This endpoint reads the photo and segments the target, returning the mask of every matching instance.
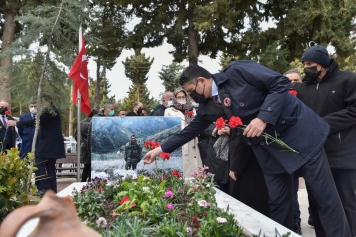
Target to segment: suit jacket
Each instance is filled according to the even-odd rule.
[[[194,120],[183,130],[166,141],[161,147],[164,152],[170,152],[183,145],[186,141],[191,139],[209,126],[211,122],[222,116],[227,119],[231,115],[240,117],[246,126],[250,121],[256,117],[268,122],[265,132],[273,136],[276,136],[298,152],[298,153],[291,152],[282,147],[278,144],[267,141],[262,137],[250,138],[244,137],[246,143],[253,148],[259,163],[264,173],[273,174],[277,174],[286,172],[292,173],[303,165],[315,155],[322,147],[326,139],[329,132],[329,128],[328,124],[294,96],[288,93],[290,83],[289,79],[274,71],[252,61],[245,61],[241,60],[230,63],[222,72],[212,75],[214,80],[218,87],[219,96],[224,108],[224,113],[216,114],[212,113],[208,106],[210,98],[204,103],[200,103],[198,113]],[[230,98],[230,105],[224,106],[225,98]]]
[[[3,124],[3,122],[1,118],[0,120],[0,127],[1,125],[0,132],[0,150],[3,150],[15,147],[16,143],[16,136],[15,127],[7,127],[7,130]],[[8,115],[6,115],[7,120],[14,120],[14,118]],[[0,116],[2,116],[1,114]]]
[[[31,152],[32,148],[32,144],[35,130],[35,121],[31,113],[28,113],[20,115],[20,119],[18,123],[17,124],[19,134],[22,139],[22,144],[20,152],[22,157],[27,155],[27,153]],[[29,126],[19,126],[23,121],[25,123],[30,122],[28,125]]]
[[[38,142],[35,154],[36,159],[37,158],[52,159],[65,158],[64,140],[62,135],[61,120],[60,114],[56,107],[52,105],[52,108],[56,114],[54,117],[52,114],[46,113],[41,114],[40,119],[40,127],[38,133],[38,138],[37,142]]]

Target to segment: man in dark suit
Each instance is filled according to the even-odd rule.
[[[198,113],[194,120],[183,130],[169,139],[159,147],[147,153],[144,158],[146,163],[150,163],[162,152],[171,152],[197,136],[214,121],[220,117],[228,119],[233,115],[240,117],[246,126],[242,135],[246,143],[251,146],[264,174],[269,194],[271,218],[290,229],[293,229],[293,172],[300,168],[303,176],[309,188],[309,192],[313,194],[319,205],[318,209],[323,226],[329,236],[351,236],[350,229],[335,186],[323,147],[329,132],[328,124],[294,96],[288,93],[290,83],[289,79],[270,69],[251,61],[236,61],[231,63],[220,73],[212,75],[205,69],[196,65],[191,65],[185,70],[180,78],[180,83],[190,95],[195,102],[199,103]],[[282,147],[276,142],[267,141],[264,137],[260,136],[262,132],[276,136],[298,152],[292,152]]]
[[[16,137],[15,139],[16,132],[14,128],[15,127],[9,127],[7,124],[8,121],[13,120],[15,119],[6,113],[8,110],[9,105],[8,102],[4,101],[0,101],[0,151],[4,151],[13,147],[15,147],[16,141]]]
[[[18,130],[19,134],[22,139],[22,145],[20,150],[21,158],[25,158],[30,151],[31,153],[33,140],[35,129],[35,125],[37,110],[37,104],[35,101],[31,101],[29,107],[29,113],[21,114],[20,117],[19,122],[27,121],[31,121],[31,125],[30,126],[26,126],[24,127],[18,126]]]

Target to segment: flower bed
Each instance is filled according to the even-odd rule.
[[[193,175],[193,179],[187,181],[182,178],[180,173],[176,171],[153,177],[146,177],[142,175],[135,180],[128,178],[124,180],[120,179],[114,184],[108,184],[106,180],[95,178],[89,183],[79,192],[73,190],[73,199],[78,211],[79,218],[87,225],[95,229],[105,237],[114,236],[224,236],[242,236],[242,230],[238,227],[233,215],[229,214],[225,211],[217,207],[214,195],[215,191],[213,181],[213,175],[205,172],[207,167],[197,169]]]

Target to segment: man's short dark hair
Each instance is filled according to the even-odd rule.
[[[185,82],[192,83],[196,83],[198,77],[203,77],[207,79],[209,79],[211,78],[211,74],[205,69],[204,68],[197,65],[190,65],[185,69],[179,79],[179,83],[182,87]]]

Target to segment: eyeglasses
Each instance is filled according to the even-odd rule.
[[[179,99],[186,99],[186,97],[184,96],[179,96],[175,98]]]

